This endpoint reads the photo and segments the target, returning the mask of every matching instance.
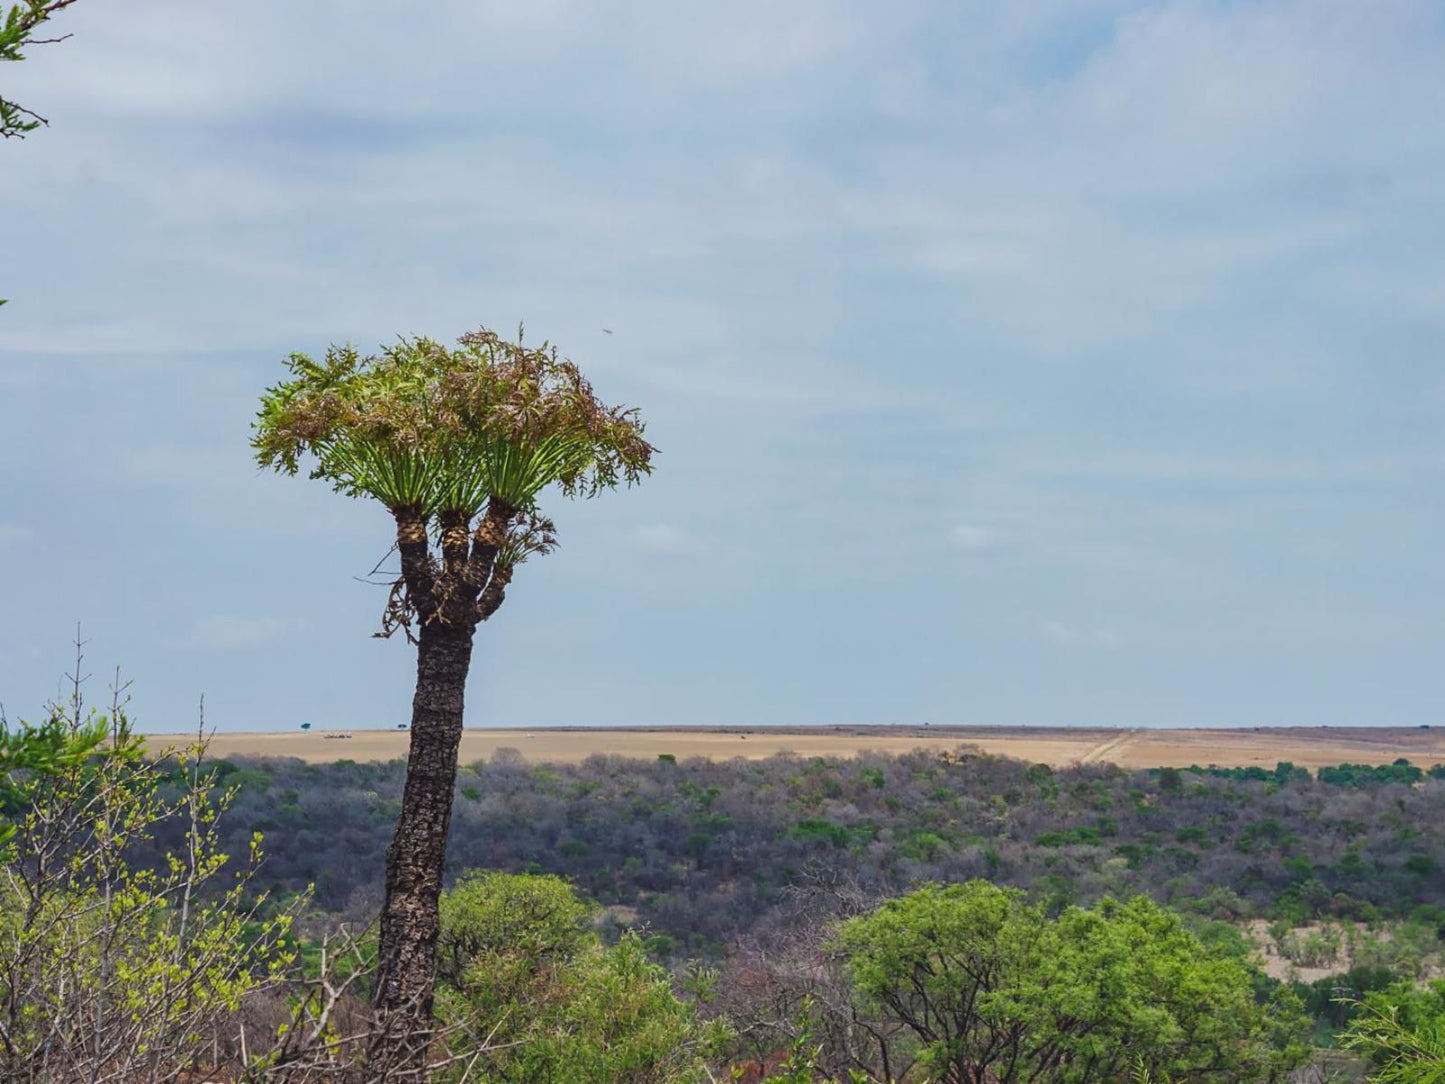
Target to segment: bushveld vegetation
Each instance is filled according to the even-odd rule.
[[[1129,771],[1105,763],[1058,770],[965,752],[946,756],[922,752],[894,757],[631,761],[598,756],[578,765],[532,765],[509,753],[459,769],[449,868],[546,872],[566,876],[588,897],[633,909],[653,932],[653,946],[675,956],[721,957],[742,934],[775,924],[800,887],[845,875],[862,890],[882,898],[929,879],[954,884],[977,878],[1026,889],[1054,914],[1067,904],[1142,893],[1186,913],[1233,922],[1259,918],[1295,927],[1323,920],[1366,924],[1409,919],[1431,938],[1445,919],[1445,883],[1437,874],[1445,857],[1445,779],[1413,769],[1417,780],[1323,781],[1287,764],[1270,773],[1198,770]],[[380,860],[402,788],[402,764],[239,759],[215,764],[222,778],[237,789],[233,833],[261,830],[272,840],[264,876],[278,892],[297,892],[314,883],[317,904],[327,911],[357,915],[373,904]]]
[[[434,1013],[406,1039],[425,1059],[377,1072],[377,1044],[396,1040],[375,1014],[381,861],[405,781],[404,765],[205,759],[202,737],[179,756],[148,760],[117,696],[104,716],[84,713],[78,679],[69,705],[49,709],[39,724],[0,724],[0,1079],[22,1081],[456,1081],[701,1082],[706,1080],[1061,1084],[1090,1081],[1436,1080],[1445,1065],[1445,910],[1437,875],[1445,779],[1402,761],[1380,768],[1129,771],[1105,764],[1058,770],[969,752],[745,761],[595,758],[577,765],[530,765],[512,750],[458,771],[448,887],[439,899]]]
[[[929,885],[876,905],[843,893],[852,906],[811,914],[801,955],[730,976],[698,965],[671,972],[650,957],[640,931],[600,924],[598,907],[557,876],[492,872],[463,876],[440,900],[436,1016],[419,1035],[424,1063],[377,1070],[376,1043],[396,1038],[365,1006],[381,974],[374,938],[308,912],[307,896],[282,904],[258,882],[260,838],[250,835],[241,865],[229,871],[222,826],[240,790],[202,761],[203,742],[184,761],[146,761],[121,711],[84,719],[76,710],[0,731],[4,810],[0,959],[0,1064],[6,1080],[75,1081],[275,1080],[280,1081],[420,1080],[702,1082],[717,1069],[737,1079],[939,1080],[952,1082],[1105,1080],[1129,1066],[1201,1080],[1267,1079],[1305,1058],[1298,1002],[1281,986],[1260,995],[1254,973],[1232,947],[1199,939],[1179,918],[1143,898],[1051,913],[1021,894],[980,881],[948,887]]]
[[[1328,822],[1349,812],[1364,826],[1346,845],[1393,855],[1399,840],[1373,831],[1429,817],[1445,781],[1321,783],[1285,766],[1269,780],[1089,767],[1060,772],[966,753],[848,760],[590,762],[572,767],[530,767],[509,754],[460,774],[458,809],[492,809],[485,831],[459,817],[456,878],[440,900],[436,1016],[426,1027],[427,1065],[389,1070],[386,1079],[613,1082],[735,1080],[940,1081],[1274,1080],[1309,1061],[1309,1013],[1383,1080],[1425,1080],[1445,1015],[1445,983],[1422,987],[1444,918],[1416,884],[1411,908],[1335,891],[1315,911],[1404,915],[1383,940],[1346,926],[1293,929],[1302,894],[1293,873],[1278,880],[1272,904],[1202,881],[1198,897],[1119,853],[1161,816],[1177,819],[1193,847],[1225,849],[1267,866],[1336,834]],[[106,716],[82,716],[78,692],[72,709],[0,731],[3,813],[0,1063],[5,1080],[367,1080],[374,1076],[376,936],[365,926],[380,890],[363,860],[340,902],[295,886],[327,871],[304,865],[383,846],[402,776],[398,765],[205,762],[201,742],[181,759],[147,761],[118,703]],[[1259,971],[1235,919],[1273,910],[1278,950],[1309,962],[1347,951],[1360,962],[1330,988],[1273,981]],[[989,881],[953,864],[967,848],[999,851]],[[466,844],[479,837],[500,848],[473,869]],[[1068,856],[1078,892],[1061,894],[1057,858]],[[1253,818],[1236,816],[1238,788],[1255,788]],[[776,880],[739,876],[748,861],[768,862]],[[1016,812],[1036,804],[1053,819],[1036,821]],[[983,794],[978,810],[970,822],[962,798]],[[1287,838],[1312,817],[1320,831]],[[1098,821],[1121,803],[1116,829]],[[274,845],[262,860],[262,821]],[[605,858],[618,832],[617,870]]]
[[[956,754],[728,761],[594,758],[579,765],[530,765],[511,752],[458,771],[447,895],[442,898],[437,1011],[451,1072],[501,1080],[684,1080],[706,1068],[838,1080],[1114,1080],[1123,1067],[1154,1080],[1268,1080],[1315,1044],[1349,1049],[1381,1071],[1401,1071],[1400,1028],[1418,1053],[1445,1014],[1416,988],[1441,963],[1445,891],[1437,876],[1445,780],[1400,764],[1388,772],[1182,770],[1128,771],[1104,764],[1057,770],[961,751]],[[255,760],[214,761],[208,769],[230,808],[213,826],[216,850],[245,856],[261,831],[267,856],[246,882],[255,922],[300,914],[298,959],[315,973],[320,939],[338,928],[364,928],[381,900],[380,866],[404,781],[403,765]],[[959,968],[987,952],[992,985],[978,989],[990,1012],[958,1015],[965,983],[887,931],[919,928],[926,918]],[[188,820],[169,816],[126,850],[135,868],[158,869],[188,845]],[[1242,928],[1251,921],[1276,959],[1334,971],[1310,982],[1267,979]],[[160,795],[185,795],[195,768],[155,766]],[[1188,1010],[1231,1004],[1229,1034],[1212,1036]],[[256,1019],[284,1020],[287,997],[271,992],[247,1002]],[[360,1021],[369,990],[364,947],[346,1008]],[[1011,1077],[990,1060],[990,1041],[1011,1034]],[[951,974],[915,1001],[903,996],[916,974]],[[1192,1062],[1181,1035],[1205,1044],[1214,1077]],[[1165,986],[1195,992],[1166,1013]],[[1069,990],[1066,1008],[1046,1000]]]

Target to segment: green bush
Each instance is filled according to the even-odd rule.
[[[1153,1075],[1225,1084],[1272,1079],[1305,1060],[1304,1021],[1297,1000],[1286,990],[1257,1001],[1255,972],[1233,945],[1207,944],[1186,929],[1179,917],[1141,896],[1124,904],[1106,898],[1095,909],[1067,908],[1054,921],[1016,892],[977,880],[963,885],[930,885],[841,925],[835,946],[867,1011],[915,1036],[923,1073],[945,1083],[1007,1078],[1047,1084],[1121,1080],[1139,1060]]]
[[[579,898],[566,881],[556,877],[488,873],[468,877],[442,897],[437,1012],[451,1031],[447,1040],[457,1054],[477,1057],[480,1078],[498,1084],[562,1081],[578,1084],[690,1084],[707,1080],[706,1060],[726,1035],[724,1024],[699,1022],[695,1005],[676,996],[667,972],[649,960],[641,936],[629,930],[615,946],[604,946],[593,926],[598,908]]]

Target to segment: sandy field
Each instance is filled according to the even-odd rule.
[[[460,756],[463,764],[489,758],[500,748],[512,748],[531,762],[578,762],[598,753],[650,759],[667,752],[677,757],[760,758],[787,751],[801,755],[853,756],[861,752],[899,753],[915,749],[953,750],[964,744],[988,753],[1059,766],[1104,762],[1136,767],[1207,765],[1272,767],[1283,759],[1311,768],[1342,763],[1387,763],[1403,755],[1422,767],[1445,762],[1445,727],[1410,729],[1384,728],[1268,728],[1233,730],[1093,730],[1064,728],[902,727],[719,729],[469,729],[463,733]],[[245,755],[292,757],[310,762],[391,760],[406,756],[408,736],[405,732],[356,730],[347,737],[327,737],[336,731],[216,734],[210,750],[214,758]],[[178,742],[176,737],[161,735],[148,739],[158,748]]]

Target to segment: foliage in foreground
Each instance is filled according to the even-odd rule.
[[[1445,1084],[1445,981],[1436,980],[1424,988],[1405,982],[1368,994],[1345,1035],[1345,1047],[1369,1060],[1375,1071],[1370,1080],[1375,1084]]]
[[[14,62],[24,59],[24,50],[32,44],[48,44],[60,39],[37,39],[36,32],[55,14],[77,0],[25,0],[10,5],[0,26],[0,62]],[[0,96],[0,138],[22,138],[28,133],[49,123],[44,117],[30,109]]]
[[[963,885],[929,885],[842,924],[836,946],[865,1009],[901,1024],[918,1049],[918,1062],[929,1078],[950,1084],[973,1084],[981,1080],[1059,1084],[1123,1079],[1135,1067],[1158,1076],[1220,1082],[1274,1080],[1305,1059],[1302,1016],[1287,990],[1259,1002],[1251,968],[1232,954],[1207,947],[1184,928],[1180,918],[1142,897],[1123,903],[1105,899],[1095,909],[1069,908],[1053,920],[1017,892],[977,880]]]
[[[571,886],[557,877],[487,873],[469,877],[442,897],[438,1013],[443,1022],[464,1024],[450,1040],[458,1050],[488,1048],[479,1066],[484,1079],[502,1084],[564,1080],[578,1084],[683,1084],[707,1080],[706,1062],[728,1030],[721,1022],[699,1023],[694,1004],[676,996],[668,973],[648,959],[638,934],[628,931],[615,945],[605,946],[592,925],[597,909],[578,898]]]
[[[286,946],[291,914],[260,918],[264,898],[247,897],[258,854],[253,840],[248,863],[226,879],[215,821],[227,799],[212,793],[195,748],[178,773],[185,781],[178,794],[166,786],[176,775],[174,763],[148,761],[118,706],[110,715],[80,719],[78,698],[71,716],[55,709],[42,723],[0,727],[0,787],[7,839],[0,871],[0,1079],[53,1082],[172,1081],[188,1068],[218,1062],[243,998],[273,985],[292,958]],[[186,824],[186,845],[155,868],[130,864],[128,854],[167,819]]]
[[[0,1081],[155,1084],[205,1077],[282,1084],[342,1084],[375,1080],[376,1048],[395,1042],[430,1050],[423,1065],[384,1076],[388,1081],[577,1081],[581,1084],[690,1084],[707,1079],[707,1061],[728,1031],[724,1023],[699,1021],[695,1002],[677,996],[668,972],[649,960],[636,933],[607,947],[594,926],[599,909],[558,878],[494,874],[471,877],[445,897],[441,1018],[420,1034],[394,1035],[364,1001],[376,967],[374,935],[335,931],[303,954],[292,933],[303,898],[280,910],[250,889],[259,857],[259,836],[250,839],[248,863],[228,875],[226,855],[219,849],[219,824],[234,791],[215,789],[199,738],[184,758],[149,759],[117,703],[109,716],[82,718],[78,680],[71,711],[52,710],[40,725],[0,723]],[[158,845],[158,835],[170,842],[152,862],[141,844]]]

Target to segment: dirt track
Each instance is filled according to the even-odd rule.
[[[860,751],[903,752],[917,748],[944,750],[970,744],[986,752],[1057,766],[1104,761],[1135,767],[1207,765],[1272,767],[1281,759],[1312,768],[1345,762],[1386,763],[1403,756],[1422,766],[1445,762],[1445,728],[1296,728],[1225,730],[1093,730],[1061,728],[853,728],[682,729],[664,730],[541,729],[467,730],[462,737],[461,762],[489,759],[500,748],[514,748],[530,761],[577,762],[599,753],[653,759],[666,752],[679,757],[760,758],[787,751],[803,755],[854,755]],[[359,761],[396,759],[406,756],[407,734],[403,731],[356,731],[348,738],[327,738],[326,732],[248,733],[217,734],[212,743],[212,756],[252,755],[293,757],[316,763],[346,758]],[[158,747],[180,740],[163,734],[150,739]]]

